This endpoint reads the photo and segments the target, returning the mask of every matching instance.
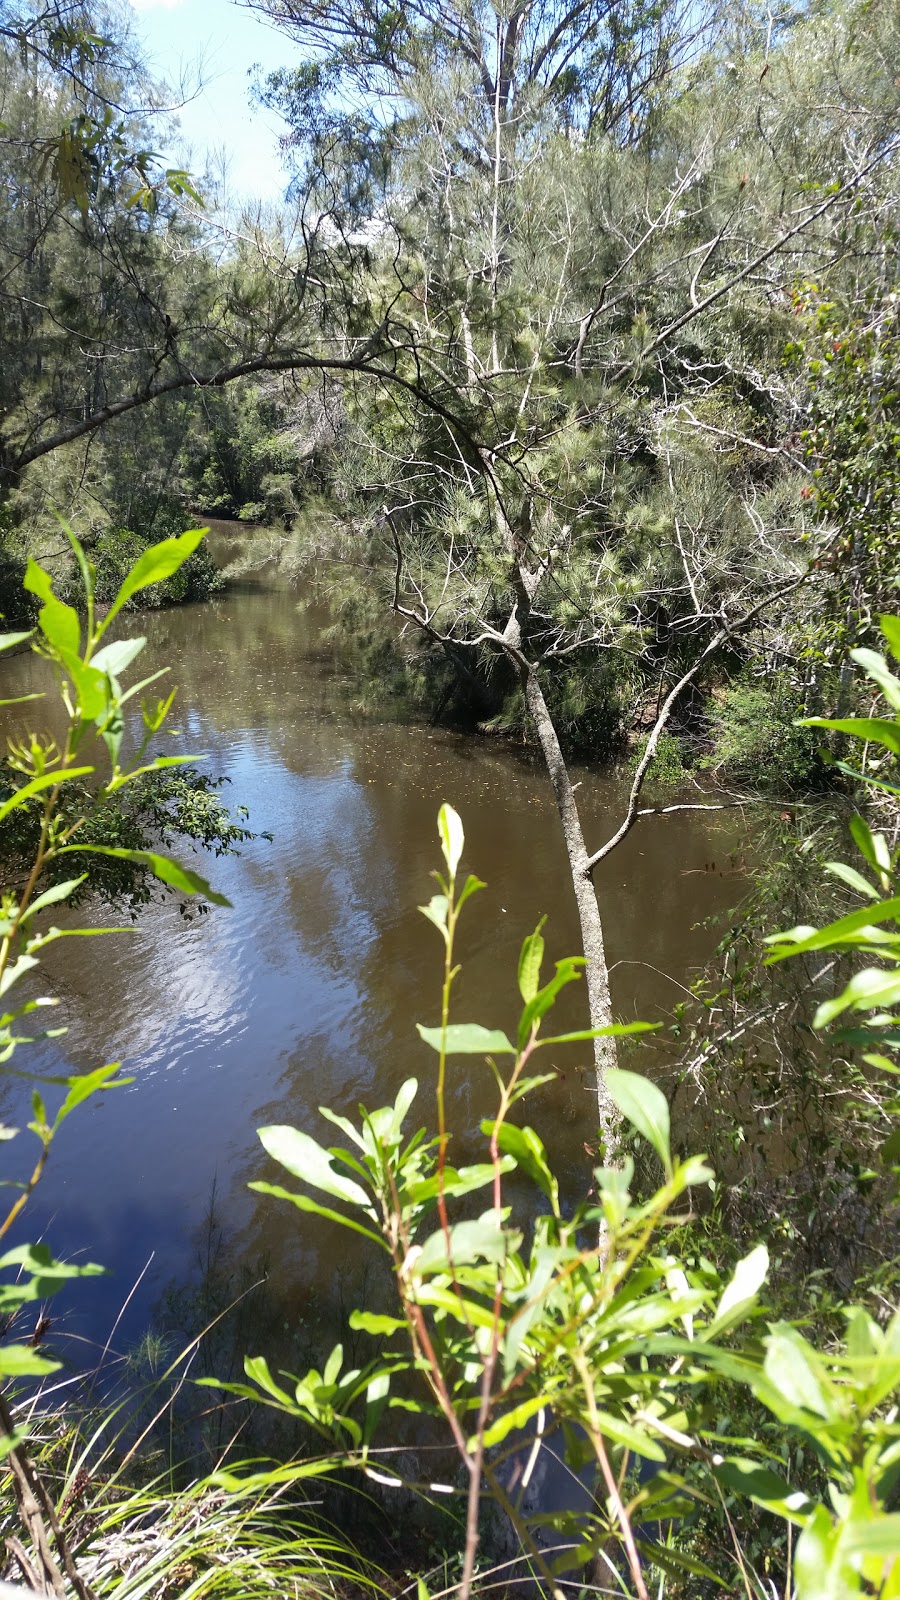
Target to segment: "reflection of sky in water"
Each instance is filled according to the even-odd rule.
[[[438,863],[435,811],[449,797],[464,816],[468,837],[466,862],[491,884],[469,915],[456,1017],[509,1028],[515,1019],[515,958],[522,936],[549,911],[548,953],[556,958],[577,948],[577,930],[551,796],[542,775],[494,747],[417,727],[353,725],[330,712],[328,672],[311,652],[312,622],[297,616],[293,592],[277,588],[140,619],[161,659],[175,660],[182,747],[209,750],[211,771],[227,773],[226,801],[249,806],[251,827],[273,833],[235,857],[196,863],[234,905],[185,922],[172,904],[151,908],[127,937],[57,945],[48,969],[70,1029],[64,1041],[39,1051],[42,1071],[83,1071],[119,1056],[134,1083],[81,1110],[61,1135],[21,1237],[44,1232],[56,1252],[88,1255],[115,1272],[66,1294],[70,1323],[104,1336],[138,1272],[155,1249],[155,1261],[130,1309],[124,1336],[139,1332],[164,1286],[191,1272],[213,1187],[226,1235],[250,1262],[289,1253],[330,1293],[337,1265],[353,1266],[353,1248],[318,1234],[296,1214],[247,1192],[249,1177],[278,1175],[266,1164],[253,1130],[264,1121],[291,1121],[332,1142],[317,1105],[354,1113],[358,1100],[382,1105],[411,1073],[421,1078],[420,1117],[427,1117],[433,1059],[415,1035],[413,1022],[437,1020],[441,943],[415,909],[433,890],[428,875]],[[709,868],[731,843],[722,825],[681,818],[631,839],[603,881],[611,959],[651,963],[682,983],[715,940],[692,925],[738,895]],[[576,1184],[587,1169],[583,1146],[594,1130],[584,1052],[555,1060],[562,1074],[541,1104],[548,1145]],[[492,1107],[485,1064],[467,1061],[454,1073],[450,1092],[458,1158],[477,1155],[478,1123]],[[622,967],[614,996],[621,1015],[652,1014],[679,997],[671,983],[640,967]],[[582,794],[592,835],[600,836],[618,798],[607,783],[587,777]],[[574,993],[563,1003],[562,1026],[584,1025],[583,999]],[[6,1116],[22,1120],[6,1085]]]

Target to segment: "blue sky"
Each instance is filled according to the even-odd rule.
[[[275,115],[251,106],[249,70],[258,64],[264,73],[298,58],[287,36],[269,27],[261,16],[227,0],[131,0],[137,34],[145,42],[148,64],[155,75],[176,87],[182,78],[196,84],[199,69],[204,86],[200,94],[179,112],[183,138],[192,148],[192,170],[202,172],[206,151],[224,148],[229,159],[230,189],[240,197],[281,198],[287,181],[278,150],[278,137],[284,126]]]

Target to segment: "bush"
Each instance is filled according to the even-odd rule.
[[[94,593],[101,603],[110,602],[118,591],[123,578],[152,542],[174,538],[194,524],[180,507],[167,507],[150,516],[145,530],[137,533],[129,528],[109,528],[100,534],[90,553],[96,570]],[[128,603],[128,610],[146,610],[147,606],[180,605],[187,600],[202,600],[224,588],[224,580],[204,541],[171,576],[158,584],[152,584],[141,592],[141,601]]]
[[[703,764],[718,775],[746,785],[759,792],[792,792],[823,786],[827,770],[818,753],[822,738],[811,729],[794,725],[805,709],[791,686],[770,678],[762,682],[745,678],[737,680],[725,689],[709,716],[714,748]]]

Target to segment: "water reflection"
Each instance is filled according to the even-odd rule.
[[[353,1114],[358,1102],[384,1104],[408,1075],[419,1076],[421,1113],[427,1115],[433,1059],[412,1026],[438,1018],[440,943],[414,908],[430,894],[429,874],[437,862],[436,811],[446,798],[462,813],[467,831],[466,863],[490,884],[468,915],[456,1016],[509,1028],[517,1010],[516,959],[522,936],[547,912],[549,953],[555,958],[577,950],[577,925],[551,796],[542,772],[494,745],[422,727],[352,722],[332,667],[317,645],[322,616],[298,609],[298,593],[268,569],[207,605],[149,614],[128,625],[148,635],[147,668],[173,663],[183,747],[208,750],[210,770],[230,777],[229,797],[250,807],[252,827],[274,835],[248,847],[243,856],[202,866],[235,906],[186,923],[173,905],[150,908],[126,937],[56,948],[49,976],[64,1002],[67,1037],[40,1052],[40,1069],[62,1073],[121,1058],[135,1081],[81,1112],[54,1149],[50,1169],[31,1208],[25,1236],[43,1231],[59,1253],[83,1252],[112,1268],[112,1277],[72,1290],[67,1325],[101,1341],[151,1251],[156,1253],[118,1333],[119,1342],[136,1337],[159,1304],[164,1286],[191,1276],[212,1192],[230,1258],[254,1268],[265,1257],[287,1319],[334,1300],[336,1261],[351,1281],[363,1265],[346,1241],[296,1212],[246,1191],[248,1177],[272,1176],[253,1130],[264,1122],[289,1121],[322,1135],[318,1104]],[[601,869],[615,1006],[622,1017],[657,1016],[671,1007],[714,941],[701,919],[735,899],[735,884],[719,874],[738,827],[732,817],[685,815],[647,823]],[[543,1092],[538,1115],[551,1153],[572,1193],[585,1181],[594,1122],[587,1047],[558,1053],[559,1080]],[[450,1114],[457,1161],[474,1154],[480,1119],[492,1108],[487,1069],[475,1060],[453,1073]],[[590,840],[604,837],[623,802],[619,784],[584,773],[580,793]],[[26,656],[4,669],[9,694],[29,691],[40,669]],[[584,1025],[583,997],[570,990],[562,1004],[561,1024]],[[40,714],[9,713],[16,726]]]

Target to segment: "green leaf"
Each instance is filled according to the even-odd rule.
[[[777,1325],[766,1341],[766,1354],[764,1364],[764,1376],[791,1407],[831,1420],[835,1414],[828,1381],[816,1352],[798,1332],[787,1324]]]
[[[858,648],[850,651],[851,658],[863,668],[870,680],[876,683],[884,696],[895,709],[900,710],[900,681],[889,669],[884,659],[878,652],[865,648]]]
[[[800,926],[787,932],[766,937],[763,943],[778,946],[766,959],[766,964],[773,964],[790,956],[815,950],[832,948],[848,942],[852,945],[857,942],[855,936],[865,929],[900,917],[900,897],[893,897],[865,907],[837,920],[820,930]]]
[[[508,1123],[502,1123],[497,1130],[497,1140],[500,1150],[513,1157],[518,1167],[540,1188],[550,1201],[555,1215],[559,1215],[558,1202],[558,1184],[548,1164],[544,1147],[537,1133],[529,1127],[518,1127]],[[486,1121],[482,1123],[482,1131],[489,1136],[493,1134],[496,1126],[494,1122]]]
[[[664,1546],[646,1538],[636,1538],[635,1542],[639,1551],[648,1560],[669,1576],[677,1578],[684,1572],[703,1578],[720,1588],[729,1588],[729,1583],[696,1557],[692,1557],[670,1546]]]
[[[459,894],[456,901],[457,914],[460,912],[463,906],[472,895],[485,888],[487,884],[470,873],[467,878],[463,888]]]
[[[343,1364],[343,1346],[339,1343],[333,1349],[326,1363],[323,1374],[323,1387],[330,1387],[336,1383]]]
[[[523,1428],[531,1418],[547,1406],[547,1396],[537,1395],[526,1399],[503,1414],[485,1431],[483,1442],[485,1447],[490,1448],[504,1440],[511,1431]],[[475,1448],[476,1440],[474,1436],[469,1442],[470,1451]]]
[[[522,999],[527,1004],[534,999],[538,991],[541,967],[544,955],[545,945],[541,930],[547,918],[542,918],[534,932],[525,939],[522,945],[518,965],[518,984]]]
[[[354,1219],[323,1205],[304,1194],[299,1194],[289,1191],[278,1185],[270,1184],[261,1180],[249,1182],[248,1189],[287,1201],[303,1212],[321,1217],[358,1233],[385,1250],[389,1250],[384,1240],[370,1228],[365,1227]]]
[[[427,1028],[417,1023],[417,1029],[422,1039],[439,1053],[443,1050],[448,1054],[515,1054],[514,1047],[502,1031],[489,1030],[477,1024],[450,1024],[445,1031],[441,1028]]]
[[[882,633],[894,658],[900,661],[900,617],[886,614],[880,616],[879,621]]]
[[[645,1431],[634,1426],[622,1418],[614,1416],[605,1411],[597,1410],[597,1416],[602,1434],[647,1459],[658,1461],[666,1461],[665,1451],[656,1439],[651,1438]]]
[[[74,608],[60,601],[54,594],[50,575],[33,560],[29,558],[22,586],[43,602],[39,614],[39,626],[46,640],[56,651],[65,656],[79,657],[81,645],[81,627],[78,615]]]
[[[879,892],[855,869],[843,863],[837,862],[828,862],[824,864],[826,871],[869,899],[877,901],[880,897]]]
[[[856,1555],[900,1558],[900,1513],[873,1515],[870,1519],[854,1518],[844,1526],[842,1542]]]
[[[295,1409],[292,1397],[272,1377],[267,1361],[262,1357],[244,1357],[244,1368],[245,1374],[275,1401],[291,1410]]]
[[[405,1330],[407,1324],[401,1319],[362,1311],[354,1310],[349,1316],[349,1325],[352,1331],[362,1331],[374,1335],[385,1335],[390,1336],[399,1331]]]
[[[817,718],[803,719],[801,726],[814,726],[831,729],[865,741],[875,742],[885,747],[895,754],[900,753],[900,728],[896,722],[877,718],[861,718],[831,719]]]
[[[859,1572],[851,1565],[849,1553],[841,1544],[840,1529],[835,1526],[827,1509],[819,1504],[807,1521],[797,1541],[794,1558],[794,1580],[798,1600],[849,1600],[864,1593]]]
[[[106,1269],[95,1263],[72,1264],[55,1260],[46,1245],[25,1244],[13,1248],[0,1258],[0,1272],[15,1268],[17,1276],[16,1281],[0,1286],[0,1303],[5,1311],[32,1300],[49,1298],[67,1281],[77,1278],[103,1275]]]
[[[197,548],[208,530],[204,528],[187,531],[179,536],[162,541],[146,550],[126,576],[99,632],[103,633],[123,606],[139,591],[172,576]]]
[[[538,1042],[542,1046],[592,1040],[599,1037],[623,1037],[657,1030],[663,1025],[644,1022],[633,1022],[625,1024],[612,1024],[594,1029],[583,1030],[545,1038]]]
[[[258,1135],[268,1154],[294,1176],[326,1193],[368,1210],[371,1204],[370,1197],[361,1186],[335,1170],[331,1155],[306,1133],[287,1125],[270,1125],[257,1130]]]
[[[0,1345],[0,1377],[20,1377],[43,1376],[59,1369],[61,1363],[38,1355],[34,1349],[26,1345],[18,1344]]]
[[[126,860],[145,867],[161,881],[184,893],[202,895],[212,903],[224,907],[230,907],[231,903],[226,897],[212,890],[207,881],[198,874],[176,862],[173,858],[149,851],[83,844],[63,846],[57,853],[95,853]]]
[[[83,874],[79,877],[51,886],[36,898],[22,915],[20,925],[24,926],[36,914],[50,905],[63,901],[78,887],[85,881],[87,874]]]
[[[446,939],[447,918],[449,903],[446,895],[434,895],[427,905],[418,908],[424,916],[436,926]]]
[[[822,1003],[818,1008],[813,1019],[813,1027],[820,1028],[826,1026],[833,1018],[848,1008],[859,1010],[881,1009],[900,1003],[900,971],[891,973],[883,969],[869,968],[856,973],[839,996]]]
[[[26,641],[32,637],[33,630],[29,630],[25,632],[9,632],[0,634],[0,652],[13,648],[17,645]]]
[[[573,957],[557,962],[554,975],[547,984],[534,995],[526,1004],[521,1016],[518,1029],[518,1045],[520,1050],[524,1049],[531,1034],[533,1026],[552,1008],[558,995],[565,986],[578,979],[585,964],[584,957]]]
[[[91,666],[116,681],[146,646],[146,637],[137,637],[132,639],[122,639],[111,642],[98,651],[91,659]]]
[[[767,1275],[769,1266],[769,1254],[765,1245],[761,1244],[739,1262],[731,1279],[723,1293],[707,1331],[709,1335],[717,1334],[734,1325],[752,1305]]]
[[[750,1459],[735,1456],[714,1467],[715,1477],[730,1491],[751,1499],[755,1503],[789,1521],[802,1524],[810,1504],[809,1496],[803,1491],[791,1489],[790,1485],[771,1470]]]
[[[506,1234],[498,1221],[495,1213],[491,1211],[475,1221],[465,1221],[455,1224],[450,1230],[450,1247],[454,1266],[468,1265],[479,1260],[502,1262],[513,1245],[512,1236]],[[438,1270],[448,1265],[447,1238],[444,1229],[439,1229],[428,1238],[410,1269],[417,1275]]]
[[[438,816],[438,829],[444,857],[450,878],[454,879],[464,845],[464,832],[460,817],[450,804],[446,802],[441,806]]]
[[[670,1144],[670,1119],[668,1103],[662,1091],[646,1077],[620,1069],[612,1068],[606,1072],[604,1083],[612,1099],[620,1112],[654,1148],[670,1177],[672,1172]]]
[[[72,768],[55,769],[31,780],[13,792],[0,806],[0,821],[17,808],[35,795],[51,787],[77,777],[90,775],[94,769],[90,766]]]
[[[849,826],[850,832],[859,850],[869,864],[877,870],[880,865],[879,858],[872,833],[868,824],[862,816],[855,814],[851,820]]]
[[[69,522],[56,510],[55,515],[66,536],[73,551],[82,579],[85,596],[88,601],[92,600],[94,591],[93,585],[94,569],[85,556],[84,550]]]
[[[69,1092],[58,1112],[53,1125],[55,1131],[74,1109],[102,1089],[123,1087],[134,1081],[130,1078],[115,1078],[121,1063],[113,1063],[88,1073],[68,1079]]]

